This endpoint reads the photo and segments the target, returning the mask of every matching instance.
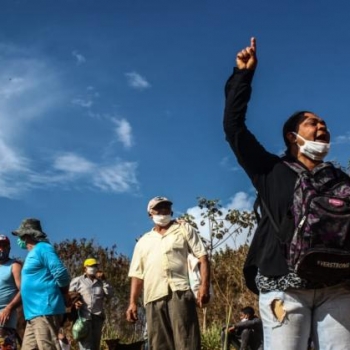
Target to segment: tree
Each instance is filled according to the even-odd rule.
[[[103,338],[133,338],[135,332],[134,327],[128,324],[125,320],[125,311],[128,305],[129,289],[129,285],[128,272],[130,263],[129,258],[121,254],[118,254],[116,244],[109,248],[105,248],[95,243],[93,239],[89,240],[84,238],[79,240],[65,240],[54,245],[55,249],[69,271],[72,278],[82,274],[83,272],[83,264],[84,260],[90,257],[96,258],[99,262],[99,267],[105,274],[108,281],[112,286],[114,291],[112,298],[106,304],[105,310],[106,316],[106,320],[103,332]]]
[[[202,323],[203,330],[205,333],[208,322],[218,321],[222,316],[226,314],[234,307],[244,306],[248,301],[256,304],[254,296],[248,291],[243,281],[243,266],[248,248],[247,243],[254,227],[256,223],[256,218],[253,211],[240,211],[236,209],[230,209],[225,212],[220,204],[218,199],[207,199],[199,196],[198,201],[198,207],[202,209],[200,226],[207,226],[209,239],[201,236],[204,243],[207,249],[212,268],[211,269],[211,276],[214,292],[215,303],[210,304],[208,308],[203,308]],[[198,225],[194,221],[194,217],[185,213],[180,217],[198,229]],[[228,239],[232,239],[236,243],[237,251],[229,248],[217,250],[225,244],[227,245]],[[238,239],[240,235],[244,235],[240,241],[244,246],[238,244]]]
[[[215,301],[208,308],[208,321],[210,324],[219,323],[223,324],[226,320],[222,317],[224,315],[235,322],[239,321],[238,316],[238,311],[243,307],[250,305],[256,310],[258,309],[258,303],[257,296],[250,291],[246,287],[243,275],[243,267],[249,247],[246,243],[235,250],[226,246],[225,248],[214,252],[211,261],[211,270],[213,278],[215,294]],[[232,314],[232,318],[227,316]]]

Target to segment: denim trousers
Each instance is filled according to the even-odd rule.
[[[334,286],[317,289],[288,289],[285,291],[272,291],[265,293],[260,293],[259,298],[259,302],[260,314],[263,322],[264,336],[264,350],[307,350],[310,337],[311,337],[316,350],[346,350],[350,349],[350,288],[349,284],[339,284]]]

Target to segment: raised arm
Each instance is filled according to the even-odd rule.
[[[225,94],[226,98],[224,114],[224,130],[226,135],[226,139],[229,143],[238,161],[247,173],[253,182],[257,174],[267,173],[279,158],[274,155],[269,153],[265,149],[257,140],[247,127],[245,122],[247,109],[251,94],[251,85],[256,67],[258,62],[256,52],[256,42],[255,38],[251,38],[250,46],[247,47],[238,52],[236,56],[236,66],[233,73],[228,80],[225,86]],[[260,122],[267,122],[263,119]],[[261,112],[263,118],[263,111]]]

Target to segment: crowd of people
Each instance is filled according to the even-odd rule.
[[[282,134],[287,149],[282,157],[266,151],[246,125],[246,114],[252,90],[251,86],[257,63],[256,39],[252,38],[249,46],[237,53],[235,69],[225,85],[224,129],[227,140],[240,164],[258,192],[259,219],[243,271],[248,288],[259,295],[259,319],[251,305],[240,310],[240,322],[223,327],[221,335],[222,349],[259,350],[307,350],[311,341],[316,350],[347,350],[350,343],[350,237],[350,215],[349,211],[350,179],[343,171],[324,161],[330,147],[330,134],[325,121],[313,112],[301,111],[293,114],[284,124]],[[87,332],[79,341],[80,350],[99,350],[104,319],[104,300],[111,296],[112,290],[96,258],[86,258],[83,274],[72,279],[47,237],[38,219],[25,219],[13,234],[17,239],[17,244],[28,252],[23,265],[9,257],[10,239],[0,234],[0,340],[2,349],[16,349],[18,342],[16,327],[16,308],[22,303],[26,325],[22,343],[23,350],[69,350],[69,340],[62,330],[62,321],[67,305],[73,304],[79,318],[84,318]],[[142,236],[136,244],[130,266],[129,275],[131,282],[129,307],[126,312],[126,321],[137,322],[139,315],[139,299],[142,293],[147,323],[147,345],[150,350],[201,350],[200,330],[196,306],[203,307],[210,301],[210,265],[206,249],[197,231],[187,223],[173,218],[172,203],[167,197],[155,197],[148,202],[147,214],[153,223],[153,228]],[[191,253],[199,263],[200,285],[198,291],[192,292],[188,271],[188,258]]]
[[[70,350],[70,341],[63,327],[64,316],[68,307],[72,308],[76,319],[84,320],[85,335],[77,337],[80,350],[100,350],[102,330],[105,317],[103,301],[112,295],[112,289],[100,267],[97,258],[87,258],[83,264],[83,275],[72,278],[51,244],[38,219],[31,218],[23,220],[18,229],[11,232],[17,239],[17,245],[28,252],[23,264],[9,257],[11,245],[8,237],[0,234],[0,349],[15,350],[20,343],[23,350]],[[155,197],[148,204],[147,213],[154,222],[155,227],[138,241],[130,267],[131,288],[130,305],[127,311],[127,320],[133,322],[138,318],[138,300],[142,290],[147,322],[147,343],[150,349],[200,349],[200,332],[196,306],[203,306],[210,300],[209,289],[210,269],[206,250],[196,230],[187,223],[172,220],[172,202],[164,197]],[[195,296],[190,288],[187,266],[187,258],[190,250],[200,262],[201,285]],[[17,318],[16,308],[22,303],[25,323],[24,339],[20,339],[16,330]]]
[[[103,273],[98,268],[98,261],[94,258],[89,258],[84,261],[84,274],[72,279],[63,263],[50,243],[46,233],[42,229],[41,222],[37,219],[32,218],[23,220],[18,229],[11,233],[17,237],[17,245],[28,252],[23,264],[9,257],[11,246],[9,237],[0,234],[0,346],[2,350],[15,350],[19,347],[25,350],[70,350],[70,341],[62,327],[67,308],[73,306],[83,317],[88,328],[87,336],[79,341],[79,349],[84,350],[99,350],[104,316],[104,309],[103,300],[111,296],[112,290]],[[16,309],[21,303],[25,320],[25,329],[22,340],[19,336],[17,330],[17,313]],[[71,305],[71,301],[74,294],[78,296]]]

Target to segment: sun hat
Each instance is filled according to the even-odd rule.
[[[19,237],[23,237],[24,235],[28,235],[35,239],[40,239],[45,238],[48,236],[42,230],[40,220],[33,218],[27,218],[29,219],[24,219],[21,223],[18,229],[14,231],[12,231],[12,234]]]

